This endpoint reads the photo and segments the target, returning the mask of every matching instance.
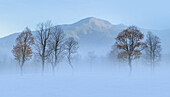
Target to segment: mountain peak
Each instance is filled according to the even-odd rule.
[[[112,24],[109,22],[105,20],[93,17],[89,17],[81,20],[74,24],[79,24],[77,25],[84,24],[88,24],[95,25],[99,27],[108,28],[112,27]]]

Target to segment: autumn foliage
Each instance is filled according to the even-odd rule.
[[[118,56],[119,59],[126,61],[128,61],[130,69],[132,69],[131,62],[132,64],[132,60],[139,58],[140,58],[141,54],[142,54],[141,52],[145,47],[146,46],[144,42],[140,41],[144,38],[144,35],[140,32],[141,31],[136,28],[138,27],[132,26],[129,27],[121,32],[119,34],[116,39],[116,45],[119,51]]]
[[[16,45],[14,46],[12,51],[15,58],[19,63],[20,69],[21,67],[21,71],[22,73],[22,68],[25,62],[26,61],[31,59],[32,57],[32,52],[31,45],[35,44],[34,43],[34,39],[32,35],[31,30],[28,28],[26,28],[16,39]]]

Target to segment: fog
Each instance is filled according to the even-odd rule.
[[[112,59],[108,57],[110,56],[107,54],[103,56],[98,55],[93,51],[91,52],[88,52],[86,55],[88,56],[82,56],[78,54],[75,54],[72,58],[72,63],[74,68],[73,71],[71,67],[70,67],[66,57],[61,61],[63,62],[58,63],[56,68],[55,69],[55,75],[60,74],[68,74],[72,75],[72,73],[76,75],[77,74],[85,74],[89,75],[94,74],[98,74],[100,75],[101,73],[106,74],[104,73],[109,73],[114,75],[114,73],[119,75],[122,74],[124,74],[128,76],[130,72],[127,62],[122,62],[115,58],[116,59]],[[141,57],[142,58],[133,61],[132,64],[132,70],[131,75],[144,74],[155,74],[163,72],[168,72],[170,68],[169,61],[169,55],[162,55],[161,61],[157,64],[156,63],[154,72],[150,70],[152,69],[151,68],[149,64],[146,64],[145,60]],[[11,74],[21,75],[20,74],[20,68],[18,62],[13,58],[3,56],[5,57],[1,58],[1,67],[0,71],[1,75],[6,74],[10,75]],[[41,75],[41,61],[34,57],[31,60],[26,62],[23,68],[23,72],[24,72],[23,76],[28,74],[37,74]],[[52,67],[50,63],[46,62],[45,67],[45,73],[53,75]]]
[[[121,97],[137,97],[168,97],[169,95],[170,79],[170,75],[169,55],[163,55],[160,63],[156,65],[154,71],[152,71],[149,65],[146,65],[142,58],[133,61],[132,65],[132,69],[131,73],[127,62],[123,63],[116,59],[109,58],[109,54],[101,55],[97,55],[95,51],[85,53],[86,56],[81,56],[78,51],[72,58],[72,64],[74,69],[71,68],[66,58],[61,61],[55,69],[53,73],[51,64],[47,63],[45,65],[45,70],[43,75],[41,69],[41,62],[37,60],[34,56],[32,60],[26,62],[23,68],[23,75],[20,75],[20,69],[18,63],[11,57],[7,57],[1,58],[0,79],[0,89],[1,91],[0,96],[3,97],[36,97],[79,97],[114,97],[112,96]]]
[[[132,70],[131,70],[127,61],[123,61],[118,58],[118,54],[113,52],[111,55],[111,51],[113,50],[113,45],[115,42],[115,38],[118,33],[117,32],[122,31],[125,27],[123,24],[123,27],[118,27],[121,25],[117,25],[115,29],[114,25],[109,24],[110,29],[106,29],[99,26],[94,25],[95,23],[90,24],[91,22],[91,18],[87,18],[87,23],[80,21],[81,26],[69,25],[65,25],[66,31],[67,33],[72,34],[77,37],[75,41],[78,41],[78,51],[71,56],[71,61],[73,68],[70,66],[67,55],[63,52],[64,58],[57,65],[53,71],[52,65],[50,63],[48,59],[45,62],[44,72],[42,72],[42,65],[41,58],[35,55],[35,45],[32,46],[33,50],[33,56],[31,60],[26,61],[23,67],[23,73],[22,73],[18,62],[13,55],[12,50],[16,44],[15,40],[20,33],[13,34],[9,36],[0,39],[0,91],[0,97],[169,97],[170,79],[170,59],[170,51],[168,47],[168,40],[169,36],[168,31],[155,31],[154,34],[160,37],[162,43],[161,44],[162,49],[161,54],[161,60],[155,64],[154,69],[152,69],[150,64],[147,63],[145,55],[145,50],[141,51],[141,55],[139,59],[132,60]],[[118,31],[115,33],[111,33],[113,28]],[[142,31],[146,37],[147,31]],[[34,39],[36,35],[34,30],[33,33]],[[82,32],[81,28],[86,28]],[[146,41],[145,37],[142,41]],[[78,31],[76,34],[73,32]],[[99,21],[96,18],[95,21]],[[165,32],[163,34],[159,32]]]

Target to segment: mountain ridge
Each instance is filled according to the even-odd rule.
[[[84,26],[88,24],[91,25],[95,24],[96,27],[97,25],[100,29],[101,26],[101,30],[103,28],[107,28],[105,29],[110,28],[114,26],[116,29],[116,27],[120,27],[121,25],[122,29],[124,27],[129,27],[123,24],[119,24],[115,25],[106,20],[97,18],[95,17],[88,17],[83,19],[82,19],[74,23],[70,24],[63,24],[58,26],[62,26],[60,27],[64,28],[64,30],[70,29],[70,25],[73,26],[78,26],[83,25]],[[6,36],[0,38],[1,39],[5,38],[6,37],[20,33],[22,32],[15,32],[17,33],[10,34]],[[92,28],[92,27],[93,26],[89,27]],[[33,31],[34,33],[34,30]]]

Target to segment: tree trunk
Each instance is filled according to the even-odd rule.
[[[130,72],[132,72],[132,69],[131,60],[129,60],[129,64]]]
[[[68,58],[69,64],[73,70],[73,67],[71,63],[71,52],[69,48],[69,53]]]
[[[151,65],[151,71],[154,72],[154,67],[152,62]]]
[[[73,70],[73,66],[70,60],[69,63],[69,64]]]
[[[44,72],[44,66],[45,62],[44,57],[42,57],[42,75]]]
[[[21,73],[21,77],[23,74],[23,65],[21,65],[20,67]]]
[[[130,57],[130,55],[128,59],[129,63],[128,63],[130,70],[131,73],[132,71],[132,61]]]
[[[55,75],[55,65],[54,64],[52,65],[53,75]]]
[[[57,64],[57,59],[58,61],[57,54],[57,50],[55,50],[55,59],[54,57],[55,61],[54,65],[56,66]]]
[[[72,65],[70,56],[68,56],[68,60],[69,64],[73,70],[73,66]]]

